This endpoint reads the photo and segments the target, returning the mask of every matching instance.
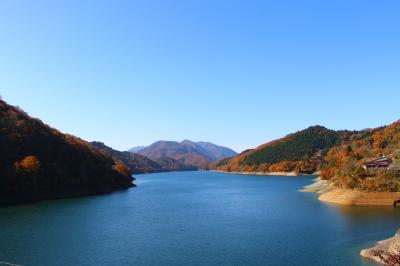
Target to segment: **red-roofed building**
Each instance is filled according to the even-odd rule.
[[[389,158],[385,156],[383,156],[381,157],[368,160],[363,164],[363,168],[367,170],[384,170],[389,169],[393,161]]]

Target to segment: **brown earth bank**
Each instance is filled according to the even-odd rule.
[[[319,196],[319,200],[326,202],[345,205],[370,205],[393,206],[394,202],[400,199],[400,194],[396,192],[368,192],[346,189],[334,189],[330,191]]]
[[[258,171],[256,172],[250,171],[252,172],[246,171],[242,171],[244,172],[238,171],[232,171],[214,170],[208,170],[211,172],[217,172],[229,174],[233,174],[252,175],[273,176],[300,176],[305,175],[310,176],[315,175],[317,174],[307,174],[292,172],[262,172]]]
[[[322,201],[335,204],[348,205],[360,205],[383,206],[393,206],[395,201],[400,200],[400,192],[371,192],[355,190],[347,189],[337,188],[328,182],[319,178],[315,179],[313,184],[307,186],[300,190],[302,192],[313,192],[321,195],[317,198]]]

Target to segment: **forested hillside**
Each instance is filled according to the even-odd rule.
[[[123,152],[115,150],[107,146],[101,142],[91,142],[92,146],[105,153],[113,157],[117,161],[124,163],[128,167],[132,173],[136,174],[147,173],[165,172],[174,171],[194,171],[199,169],[194,166],[185,164],[181,162],[169,157],[165,157],[157,158],[153,160],[143,155],[135,153],[129,152]]]
[[[128,152],[123,152],[115,150],[105,145],[104,143],[95,141],[90,144],[97,149],[111,156],[117,161],[124,163],[130,170],[133,174],[152,173],[159,172],[168,171],[168,169],[164,169],[161,165],[145,156],[136,153]]]
[[[325,157],[321,168],[321,177],[329,181],[338,187],[363,190],[368,191],[400,191],[400,164],[399,160],[400,156],[400,120],[388,126],[374,129],[366,130],[352,136],[350,140],[332,148]],[[379,157],[384,155],[394,161],[389,169],[383,170],[364,170],[361,165],[369,159]]]
[[[322,178],[329,181],[334,187],[362,190],[367,191],[400,191],[400,120],[388,126],[358,131],[333,131],[320,126],[314,126],[260,146],[256,149],[248,150],[235,157],[222,160],[212,165],[212,169],[224,171],[255,172],[287,172],[294,171],[300,173],[312,173],[320,169]],[[393,161],[389,169],[373,170],[363,170],[363,165],[366,161],[384,156]]]
[[[195,171],[199,170],[199,168],[195,166],[186,164],[172,158],[168,157],[161,157],[154,160],[158,163],[158,164],[162,166],[163,169],[165,169],[165,171]]]
[[[286,172],[295,171],[301,173],[311,173],[319,169],[323,157],[329,149],[340,142],[348,139],[355,132],[345,131],[335,131],[327,129],[321,126],[313,126],[306,129],[289,135],[283,138],[262,145],[252,150],[246,151],[235,157],[220,161],[212,165],[212,169],[227,171],[258,172]]]
[[[70,135],[64,134],[46,125],[39,120],[30,117],[18,107],[11,106],[0,99],[0,203],[9,203],[83,195],[107,192],[132,186],[132,178],[128,169],[123,163],[117,163],[110,157],[98,151],[85,141]]]

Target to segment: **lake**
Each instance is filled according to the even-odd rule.
[[[283,177],[235,175],[207,172],[174,172],[136,176],[138,187],[106,195],[72,199],[47,201],[19,206],[0,208],[0,260],[21,265],[212,265],[374,265],[358,256],[360,249],[370,246],[376,241],[392,236],[400,225],[400,209],[389,207],[340,207],[319,202],[314,194],[296,192],[303,186],[311,183],[313,177]]]

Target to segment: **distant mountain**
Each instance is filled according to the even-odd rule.
[[[171,141],[160,141],[156,142],[149,146],[137,152],[148,157],[153,160],[158,160],[161,158],[171,158],[186,165],[191,165],[203,169],[207,168],[209,163],[218,160],[228,157],[233,156],[237,154],[236,152],[230,149],[210,143],[206,142],[193,142],[189,140],[185,140],[181,142]]]
[[[128,152],[135,153],[137,153],[141,150],[147,147],[145,146],[136,146],[128,150]]]
[[[196,142],[197,145],[201,147],[207,152],[208,156],[209,157],[214,161],[220,160],[225,158],[232,157],[237,155],[237,152],[236,152],[231,149],[221,146],[216,145],[209,142]]]
[[[140,154],[129,152],[123,152],[115,150],[107,146],[101,142],[94,141],[90,144],[97,149],[113,157],[116,161],[120,161],[124,163],[128,167],[132,173],[136,174],[145,173],[150,173],[167,171],[167,169],[164,169],[161,165],[154,161]]]
[[[321,126],[313,126],[304,130],[288,135],[283,138],[266,143],[254,149],[245,151],[239,155],[229,159],[220,161],[211,165],[212,169],[227,171],[252,172],[286,172],[295,171],[301,173],[311,173],[319,169],[324,156],[331,147],[349,138],[355,132],[345,131],[334,131]]]
[[[1,100],[0,102],[0,204],[4,204],[58,198],[104,193],[133,186],[130,173],[126,166],[120,163],[116,163],[112,158],[98,151],[85,141],[73,136],[61,133],[57,130],[46,125],[38,119],[32,118],[18,107],[14,107]]]
[[[91,142],[91,145],[97,149],[113,157],[117,161],[119,161],[123,163],[129,168],[131,172],[136,174],[145,173],[165,172],[172,171],[191,171],[198,170],[198,168],[191,165],[187,165],[172,158],[166,157],[158,158],[153,160],[143,155],[137,153],[127,152],[123,152],[115,150],[107,146],[101,142]]]

